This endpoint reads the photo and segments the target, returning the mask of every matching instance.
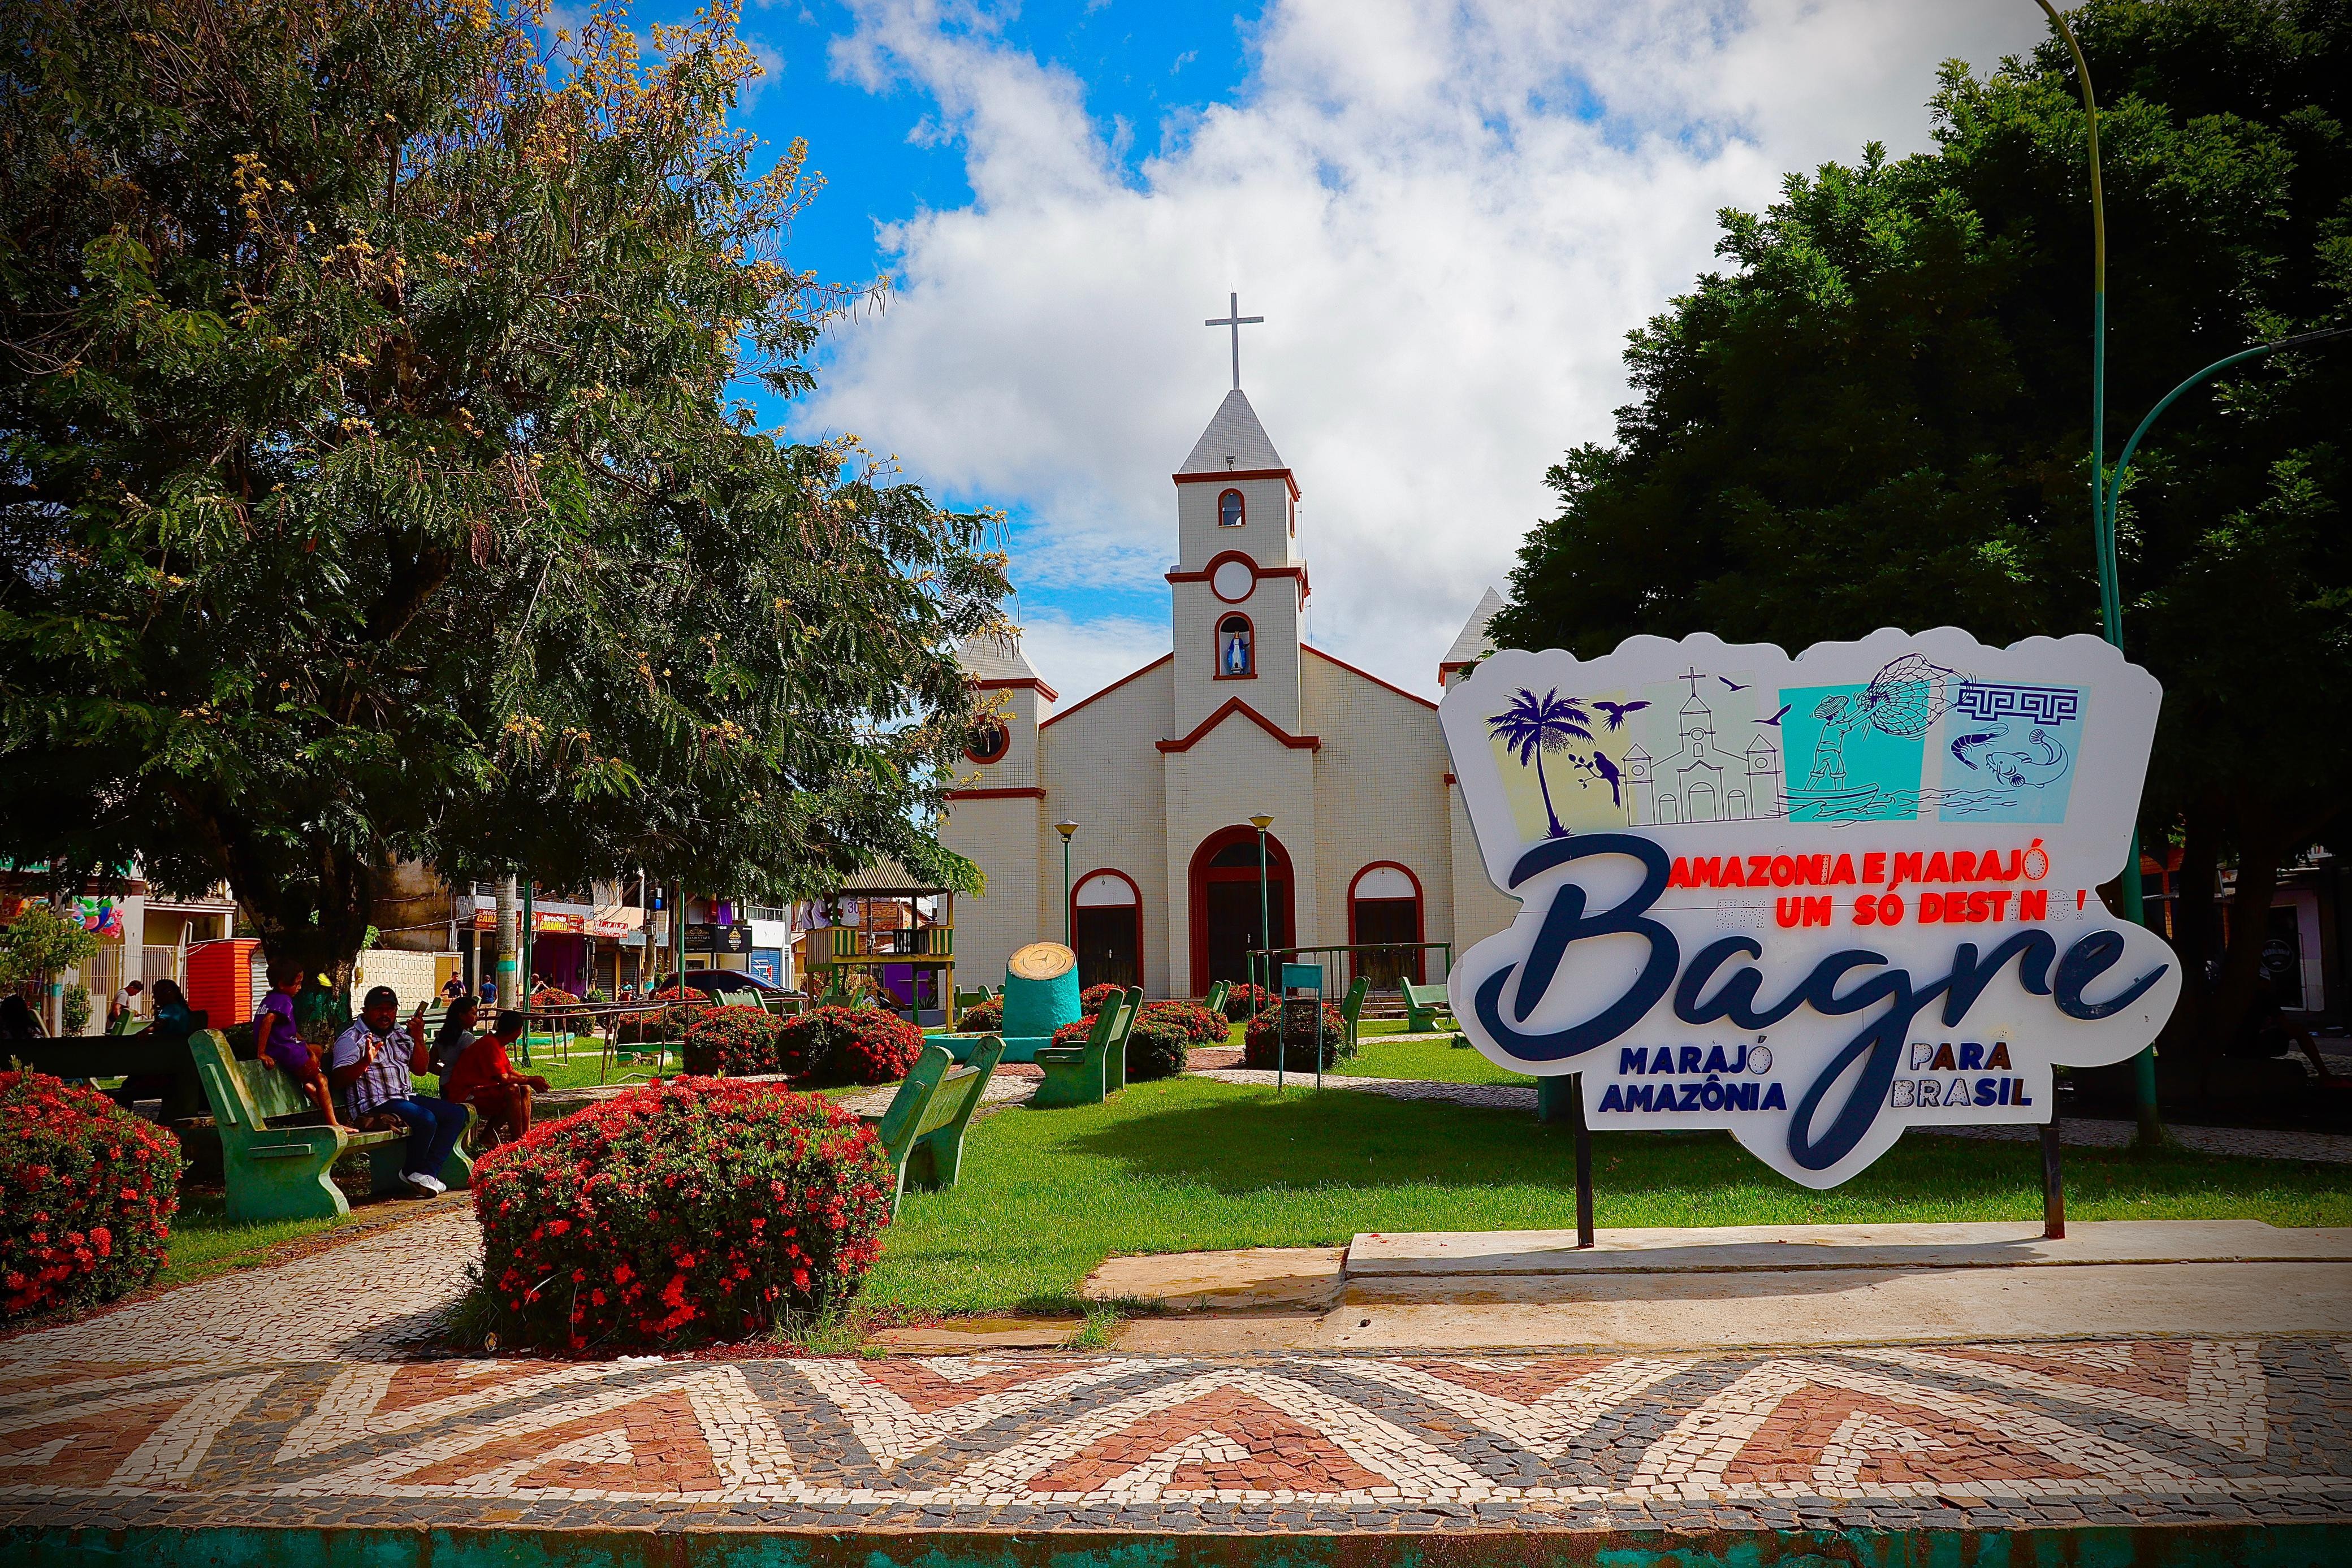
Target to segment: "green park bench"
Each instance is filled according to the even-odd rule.
[[[1360,974],[1354,978],[1339,1008],[1346,1044],[1346,1054],[1352,1056],[1360,1046],[1359,1029],[1361,1014],[1370,986],[1370,978]]]
[[[1405,1032],[1415,1033],[1432,1032],[1437,1030],[1439,1018],[1451,1016],[1450,999],[1445,985],[1417,985],[1404,980],[1400,986],[1407,1014]]]
[[[1055,1108],[1099,1103],[1125,1087],[1125,1054],[1128,1037],[1141,1009],[1141,988],[1131,988],[1097,1013],[1096,1024],[1084,1046],[1040,1048],[1033,1057],[1044,1078],[1030,1103],[1033,1109]]]
[[[138,1032],[117,1032],[96,1036],[44,1038],[0,1043],[0,1064],[14,1057],[26,1067],[72,1082],[86,1082],[100,1078],[160,1077],[171,1081],[162,1095],[162,1119],[168,1123],[204,1114],[205,1103],[185,1037],[142,1030]]]
[[[1223,1016],[1231,989],[1230,981],[1220,979],[1213,983],[1203,1004],[1206,1009]]]
[[[885,1111],[860,1116],[874,1130],[895,1172],[894,1215],[899,1196],[910,1186],[919,1191],[947,1190],[957,1184],[966,1130],[1004,1049],[1002,1038],[992,1034],[980,1040],[967,1064],[958,1067],[950,1052],[938,1045],[927,1045]]]
[[[331,1167],[343,1154],[364,1150],[371,1165],[373,1192],[381,1197],[405,1190],[399,1177],[408,1131],[360,1132],[310,1121],[317,1113],[294,1078],[263,1062],[236,1060],[220,1031],[207,1030],[190,1036],[187,1042],[221,1143],[228,1218],[240,1223],[291,1218],[331,1218],[349,1213],[349,1204],[331,1178]],[[472,1162],[463,1150],[463,1137],[437,1175],[451,1190],[469,1186]],[[469,1133],[478,1113],[467,1106]]]

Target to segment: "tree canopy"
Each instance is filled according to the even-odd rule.
[[[782,235],[815,185],[798,142],[770,165],[728,117],[754,65],[727,3],[640,39],[613,9],[552,34],[523,0],[26,0],[0,22],[0,852],[68,874],[137,857],[167,887],[227,881],[273,952],[318,969],[346,965],[393,862],[416,856],[455,879],[515,867],[558,883],[633,869],[785,897],[887,854],[949,885],[973,885],[973,868],[939,848],[931,824],[972,713],[952,643],[999,621],[1003,561],[980,553],[982,518],[947,514],[850,442],[800,445],[758,427],[749,397],[809,388],[808,357],[826,320],[856,299],[787,265]]]
[[[1858,162],[1792,176],[1763,215],[1725,211],[1717,271],[1630,338],[1627,361],[1637,401],[1619,412],[1615,444],[1575,448],[1548,475],[1561,508],[1527,539],[1495,636],[1508,644],[1601,653],[1630,634],[1711,632],[1795,648],[1891,626],[1959,624],[1989,642],[2099,630],[2089,465],[2092,240],[2084,114],[2070,55],[2057,37],[1983,78],[1950,63],[1932,99],[1936,150],[1897,161],[1874,144]],[[2205,959],[2221,952],[2212,901],[2218,859],[2234,853],[2245,907],[2218,1001],[2232,1019],[2252,984],[2276,868],[2343,813],[2352,750],[2352,529],[2346,527],[2352,348],[2325,346],[2251,363],[2168,410],[2133,465],[2123,499],[2119,540],[2126,653],[2161,678],[2167,694],[2143,821],[2150,842],[2185,842],[2179,924],[2197,1021]],[[2108,462],[2144,413],[2184,377],[2239,349],[2352,319],[2352,5],[2344,0],[2097,0],[2071,15],[2097,90],[2109,244]]]

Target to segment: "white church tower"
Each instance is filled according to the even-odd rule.
[[[982,869],[986,893],[959,902],[958,967],[987,980],[1019,946],[1071,934],[1087,983],[1139,984],[1152,996],[1200,996],[1213,979],[1242,977],[1244,954],[1255,948],[1396,945],[1385,957],[1326,956],[1327,982],[1337,995],[1360,966],[1383,988],[1402,973],[1433,982],[1445,973],[1443,951],[1412,952],[1417,943],[1465,945],[1507,924],[1517,904],[1488,888],[1464,826],[1434,705],[1306,643],[1302,633],[1309,578],[1297,538],[1300,487],[1238,382],[1238,305],[1218,326],[1234,333],[1234,383],[1174,475],[1177,560],[1170,571],[1171,651],[1083,700],[1056,710],[1055,694],[1013,643],[976,640],[960,651],[970,679],[994,697],[1001,718],[967,753],[973,768],[951,791],[941,841]],[[1490,591],[1449,655],[1448,679],[1484,653],[1484,621],[1499,602]],[[1257,816],[1268,817],[1265,916],[1260,912]],[[1066,904],[1056,821],[1074,822]]]

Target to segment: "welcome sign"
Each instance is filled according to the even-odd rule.
[[[2172,952],[2155,934],[2110,915],[2094,890],[2125,865],[2162,694],[2155,678],[2095,637],[2035,638],[1997,650],[1948,628],[1817,645],[1793,659],[1773,645],[1636,637],[1600,660],[1505,650],[1445,695],[1440,716],[1489,877],[1523,906],[1510,928],[1469,948],[1449,977],[1453,1009],[1473,1042],[1496,1064],[1535,1076],[1580,1073],[1588,1124],[1601,1130],[1723,1127],[1771,1167],[1809,1186],[1831,1187],[1868,1166],[1910,1125],[2045,1122],[2053,1112],[2052,1066],[2118,1062],[2152,1041],[2181,986]]]

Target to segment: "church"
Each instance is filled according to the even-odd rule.
[[[1451,943],[1454,954],[1508,924],[1518,907],[1486,880],[1431,698],[1402,689],[1305,643],[1301,630],[1310,580],[1297,536],[1298,486],[1236,382],[1173,478],[1178,561],[1171,571],[1172,651],[1068,707],[1012,640],[975,638],[960,650],[968,679],[997,698],[967,753],[971,768],[950,792],[941,841],[981,867],[985,893],[956,901],[958,970],[992,978],[1022,945],[1071,936],[1085,983],[1139,984],[1150,998],[1202,996],[1215,980],[1246,977],[1245,952],[1262,946],[1256,816],[1266,815],[1267,916],[1276,947]],[[1439,685],[1463,678],[1488,649],[1484,626],[1501,601],[1490,589],[1439,669]],[[1442,950],[1364,965],[1377,988],[1444,978]],[[1327,959],[1327,987],[1343,988],[1354,969]],[[1063,908],[1065,845],[1066,825],[1070,907]]]

